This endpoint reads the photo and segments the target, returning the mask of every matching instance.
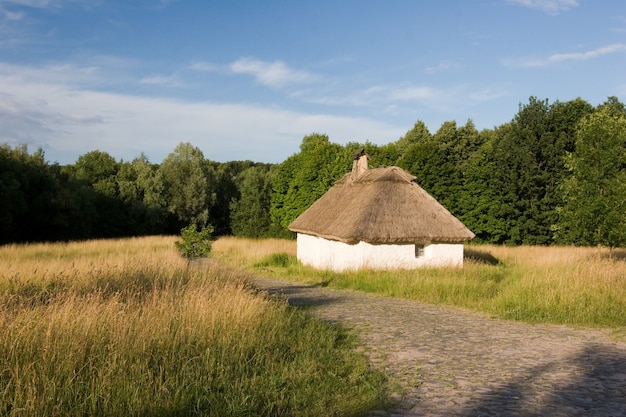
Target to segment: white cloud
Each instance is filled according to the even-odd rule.
[[[187,67],[187,68],[191,70],[202,72],[216,72],[220,70],[220,67],[214,64],[206,62],[194,62]]]
[[[442,92],[438,91],[431,87],[425,86],[411,86],[404,88],[397,88],[389,92],[389,97],[391,100],[408,101],[424,101],[433,100],[439,97],[442,97]]]
[[[35,8],[39,8],[56,7],[61,1],[47,0],[0,0],[0,7],[8,5],[21,6],[25,6]]]
[[[139,82],[142,84],[158,85],[174,87],[182,87],[186,84],[175,74],[170,75],[154,75],[143,77]]]
[[[252,75],[261,84],[272,87],[282,87],[287,85],[309,83],[316,80],[317,76],[309,72],[301,70],[296,70],[289,67],[284,63],[280,61],[268,62],[247,58],[242,58],[230,64],[230,70],[235,73]]]
[[[516,4],[529,8],[539,10],[551,15],[556,15],[563,11],[567,11],[570,9],[579,5],[578,0],[507,0],[509,3]]]
[[[19,21],[23,19],[25,15],[23,12],[18,12],[4,11],[0,9],[0,11],[4,16],[6,20],[11,21]]]
[[[568,61],[579,61],[593,59],[606,55],[626,51],[626,44],[620,43],[622,44],[613,44],[597,48],[597,49],[580,52],[568,53],[559,53],[551,55],[545,58],[508,59],[503,61],[503,65],[515,67],[542,67],[557,63]]]
[[[372,86],[365,89],[351,92],[343,92],[338,94],[336,90],[332,90],[332,93],[326,94],[322,92],[312,89],[300,91],[291,95],[292,97],[296,97],[304,101],[312,103],[330,106],[350,106],[361,107],[375,105],[376,103],[386,99],[388,93],[389,87],[383,86]]]
[[[570,60],[585,60],[594,58],[605,55],[623,51],[626,51],[626,44],[614,44],[602,47],[593,50],[577,53],[573,53],[555,54],[546,59],[550,62],[560,62]]]
[[[455,70],[457,70],[460,66],[456,63],[452,61],[445,61],[440,63],[435,66],[433,66],[425,68],[424,72],[427,74],[433,74]]]
[[[303,136],[315,132],[327,133],[332,141],[343,143],[353,140],[370,140],[381,143],[386,143],[398,137],[404,130],[372,119],[316,114],[237,103],[192,102],[165,98],[154,98],[94,91],[87,88],[77,88],[58,81],[64,79],[57,74],[48,82],[43,77],[44,69],[0,65],[0,140],[11,144],[26,143],[34,147],[43,147],[48,160],[73,164],[79,155],[96,149],[108,152],[115,157],[130,160],[144,151],[152,161],[159,162],[180,142],[188,141],[202,149],[207,158],[222,161],[244,159],[279,163],[297,150]]]
[[[417,114],[423,117],[427,115],[434,120],[448,120],[458,117],[467,117],[472,108],[507,97],[509,93],[505,86],[498,85],[478,87],[463,84],[443,87],[438,87],[430,85],[408,85],[377,85],[359,91],[349,92],[343,94],[335,92],[326,95],[314,90],[302,91],[298,97],[301,100],[328,106],[362,107],[378,115],[383,114],[393,117],[413,117]]]
[[[504,97],[508,94],[506,90],[490,88],[484,88],[486,89],[474,91],[469,93],[468,97],[472,103],[481,103],[496,100]]]

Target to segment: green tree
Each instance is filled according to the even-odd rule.
[[[464,200],[463,204],[465,208],[459,217],[467,227],[475,233],[477,241],[493,243],[503,243],[509,241],[515,215],[515,208],[510,204],[505,204],[506,192],[510,191],[508,185],[502,182],[502,177],[493,175],[497,168],[494,149],[497,136],[501,135],[500,130],[507,129],[509,125],[503,125],[496,129],[480,132],[485,142],[472,156],[469,162],[465,178]]]
[[[549,104],[548,100],[541,100],[531,97],[527,105],[520,105],[520,110],[511,122],[497,129],[491,149],[491,156],[493,163],[492,179],[487,182],[496,188],[489,191],[498,203],[506,207],[497,211],[508,217],[500,220],[508,225],[508,236],[499,235],[499,240],[492,243],[524,244],[549,244],[554,242],[552,228],[556,220],[556,209],[560,204],[558,186],[567,174],[564,159],[567,151],[573,147],[573,125],[589,111],[589,106],[579,99],[566,103]]]
[[[55,214],[54,202],[59,185],[44,157],[43,151],[39,149],[30,155],[26,145],[13,148],[3,144],[0,148],[0,210],[0,242],[31,241],[48,239],[55,233],[50,220]]]
[[[620,102],[618,98],[614,96],[609,96],[605,102],[598,106],[598,110],[601,109],[607,108],[607,111],[614,115],[626,115],[626,106]]]
[[[432,136],[424,122],[419,120],[414,124],[413,128],[406,132],[404,136],[398,139],[396,143],[398,149],[401,155],[410,145],[420,142],[430,140]]]
[[[289,236],[287,228],[290,223],[320,197],[343,175],[350,171],[352,162],[350,152],[340,145],[331,143],[326,135],[312,134],[303,138],[300,148],[300,152],[287,158],[279,167],[274,178],[272,199],[270,212],[272,220],[273,233]]]
[[[117,175],[121,165],[108,153],[96,150],[80,156],[74,165],[72,171],[73,175],[72,180],[81,181],[85,184],[90,186],[95,193],[96,218],[92,230],[93,237],[119,237],[137,234],[133,222],[132,214],[127,209],[124,203],[120,200]]]
[[[210,170],[201,151],[189,143],[180,143],[161,163],[159,170],[163,180],[165,198],[167,210],[175,216],[181,224],[190,224],[203,227],[209,223],[209,210],[214,198],[212,187],[213,174]]]
[[[257,165],[251,161],[231,161],[224,163],[212,163],[213,170],[216,174],[215,187],[215,199],[210,211],[211,222],[215,229],[216,235],[228,235],[233,233],[231,222],[231,201],[240,199],[240,192],[237,179],[242,172],[251,167]]]
[[[92,238],[97,236],[95,232],[98,228],[99,207],[98,202],[102,197],[94,191],[92,187],[83,181],[76,179],[74,175],[74,168],[71,164],[66,166],[54,166],[52,167],[59,182],[60,187],[55,197],[54,206],[56,208],[55,215],[50,218],[55,228],[56,232],[49,240],[59,240],[82,239]]]
[[[6,144],[0,146],[0,221],[0,243],[77,239],[92,236],[93,226],[97,221],[97,215],[95,202],[97,195],[90,186],[83,181],[74,180],[68,170],[55,164],[51,165],[45,160],[44,152],[40,149],[29,155],[27,145],[23,145],[12,148]]]
[[[122,162],[119,167],[117,178],[117,184],[120,199],[130,213],[135,234],[159,233],[164,231],[167,214],[165,200],[163,194],[164,187],[161,173],[156,165],[151,164],[146,155],[142,154],[131,162]]]
[[[231,223],[232,233],[237,236],[254,237],[261,237],[270,235],[271,220],[270,210],[272,191],[272,180],[273,172],[268,165],[252,166],[245,170],[238,175],[237,180],[240,197],[232,200],[230,205]]]
[[[567,157],[567,165],[572,175],[564,181],[562,187],[565,204],[559,212],[560,216],[556,229],[557,235],[562,242],[584,245],[626,246],[626,117],[622,111],[615,111],[614,105],[601,106],[591,115],[586,117],[579,123],[576,135],[576,150]]]
[[[416,176],[418,184],[431,194],[443,205],[455,215],[460,216],[469,208],[464,206],[466,173],[470,159],[480,146],[482,140],[472,121],[468,120],[465,126],[457,128],[456,122],[452,121],[445,122],[435,134],[430,136],[423,125],[418,123],[406,136],[413,138],[406,146],[402,155],[398,160],[397,165],[407,170]]]
[[[80,156],[75,163],[75,177],[80,180],[84,180],[92,186],[95,191],[107,197],[116,198],[118,194],[116,177],[119,167],[119,165],[113,156],[105,152],[95,150]]]
[[[391,143],[380,146],[367,142],[366,143],[355,148],[350,148],[348,153],[352,154],[360,149],[366,149],[369,157],[369,166],[374,167],[380,167],[396,165],[397,161],[400,156],[400,150],[396,143]]]

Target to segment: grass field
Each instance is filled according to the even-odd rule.
[[[496,317],[539,323],[556,323],[569,325],[613,328],[620,333],[626,325],[626,251],[618,249],[567,247],[535,247],[467,246],[464,268],[419,269],[407,271],[365,271],[341,273],[318,271],[298,265],[295,257],[296,242],[286,240],[253,240],[223,237],[214,244],[214,256],[221,262],[269,276],[338,288],[348,288],[417,300],[426,303],[454,305],[488,313]]]
[[[364,355],[356,353],[354,338],[346,331],[317,320],[280,302],[255,293],[242,273],[210,261],[198,261],[190,266],[175,251],[173,237],[153,237],[137,239],[93,241],[63,244],[11,245],[0,247],[0,416],[356,416],[383,403],[386,393],[384,376],[370,370]]]

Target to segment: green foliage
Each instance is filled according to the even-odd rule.
[[[239,199],[233,199],[230,204],[230,210],[231,228],[234,235],[246,237],[261,237],[270,235],[271,225],[270,211],[272,191],[272,181],[273,171],[267,166],[257,166],[251,167],[243,171],[236,179],[240,195]]]
[[[472,122],[468,121],[465,126],[457,128],[456,122],[445,122],[435,134],[430,136],[422,125],[418,123],[413,130],[407,133],[407,138],[403,138],[399,142],[405,143],[403,152],[396,164],[415,175],[417,183],[432,195],[445,207],[456,216],[461,216],[473,207],[467,200],[466,189],[467,171],[472,157],[484,141],[483,136],[478,133]]]
[[[79,157],[75,164],[75,175],[77,179],[85,181],[91,185],[95,191],[104,196],[113,198],[117,196],[116,176],[119,168],[117,161],[108,153],[96,150],[87,153]]]
[[[556,228],[557,234],[561,242],[585,245],[626,246],[626,116],[621,112],[616,112],[609,106],[603,106],[591,115],[583,119],[578,126],[576,137],[576,150],[568,155],[567,164],[572,174],[563,183],[564,205],[559,212],[560,218]]]
[[[399,150],[403,153],[410,145],[431,139],[432,136],[424,122],[419,119],[415,124],[413,128],[408,131],[405,135],[397,140],[396,144]]]
[[[531,97],[527,105],[521,105],[518,113],[512,121],[496,129],[490,139],[490,144],[481,149],[479,159],[471,162],[466,175],[468,179],[467,188],[472,195],[467,205],[476,217],[462,215],[470,229],[476,227],[478,234],[483,240],[493,243],[520,244],[554,244],[552,229],[556,221],[556,210],[562,201],[558,186],[568,174],[564,161],[566,153],[573,148],[575,124],[590,111],[590,105],[578,99],[567,103],[557,102],[553,104]],[[471,208],[471,202],[482,207],[479,212]],[[487,198],[478,195],[482,190]],[[477,218],[477,222],[473,223],[472,218]]]
[[[267,256],[261,260],[254,264],[254,267],[280,267],[285,268],[291,265],[296,265],[298,261],[296,257],[283,252],[279,253],[274,253]]]
[[[117,182],[119,193],[119,198],[126,208],[134,229],[138,234],[157,233],[165,229],[168,215],[166,208],[166,202],[163,195],[164,189],[163,179],[157,165],[152,165],[144,154],[130,162],[121,162],[117,176]]]
[[[493,152],[494,142],[491,136],[471,158],[465,178],[464,202],[465,208],[460,214],[460,219],[475,233],[477,241],[497,243],[502,243],[508,240],[511,227],[510,219],[513,218],[513,208],[509,205],[503,204],[502,187],[506,187],[492,174],[496,169],[496,163],[493,158]]]
[[[209,213],[212,223],[215,227],[215,232],[219,235],[225,235],[234,233],[231,223],[231,203],[240,199],[241,193],[237,179],[241,173],[251,167],[257,165],[251,161],[232,161],[224,163],[212,163],[216,175],[214,191],[215,196],[215,200],[210,209]]]
[[[340,145],[331,143],[326,135],[313,134],[303,138],[299,153],[291,156],[280,165],[273,180],[273,191],[270,212],[273,226],[277,229],[286,230],[289,224],[328,190],[338,178],[350,171],[352,162],[350,153]]]
[[[97,220],[94,208],[97,195],[90,186],[76,180],[58,165],[50,165],[45,160],[43,151],[40,149],[30,155],[25,145],[12,148],[7,145],[0,145],[0,219],[0,243],[51,240],[87,237],[92,233]]]
[[[197,228],[195,224],[193,224],[186,227],[181,230],[181,240],[175,242],[175,246],[183,257],[189,260],[208,256],[211,250],[212,246],[211,234],[213,233],[213,226],[208,225],[199,230]]]
[[[214,200],[213,188],[215,180],[215,174],[206,161],[201,151],[189,143],[180,143],[162,162],[159,169],[163,179],[165,198],[167,202],[167,210],[174,215],[182,224],[195,224],[199,226],[207,225],[209,218],[209,209]]]

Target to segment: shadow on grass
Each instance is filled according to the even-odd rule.
[[[501,261],[494,256],[489,252],[484,251],[476,249],[466,247],[464,250],[464,259],[478,263],[490,265],[500,265]]]
[[[612,249],[607,253],[603,254],[602,257],[603,259],[619,261],[626,262],[626,249]]]

